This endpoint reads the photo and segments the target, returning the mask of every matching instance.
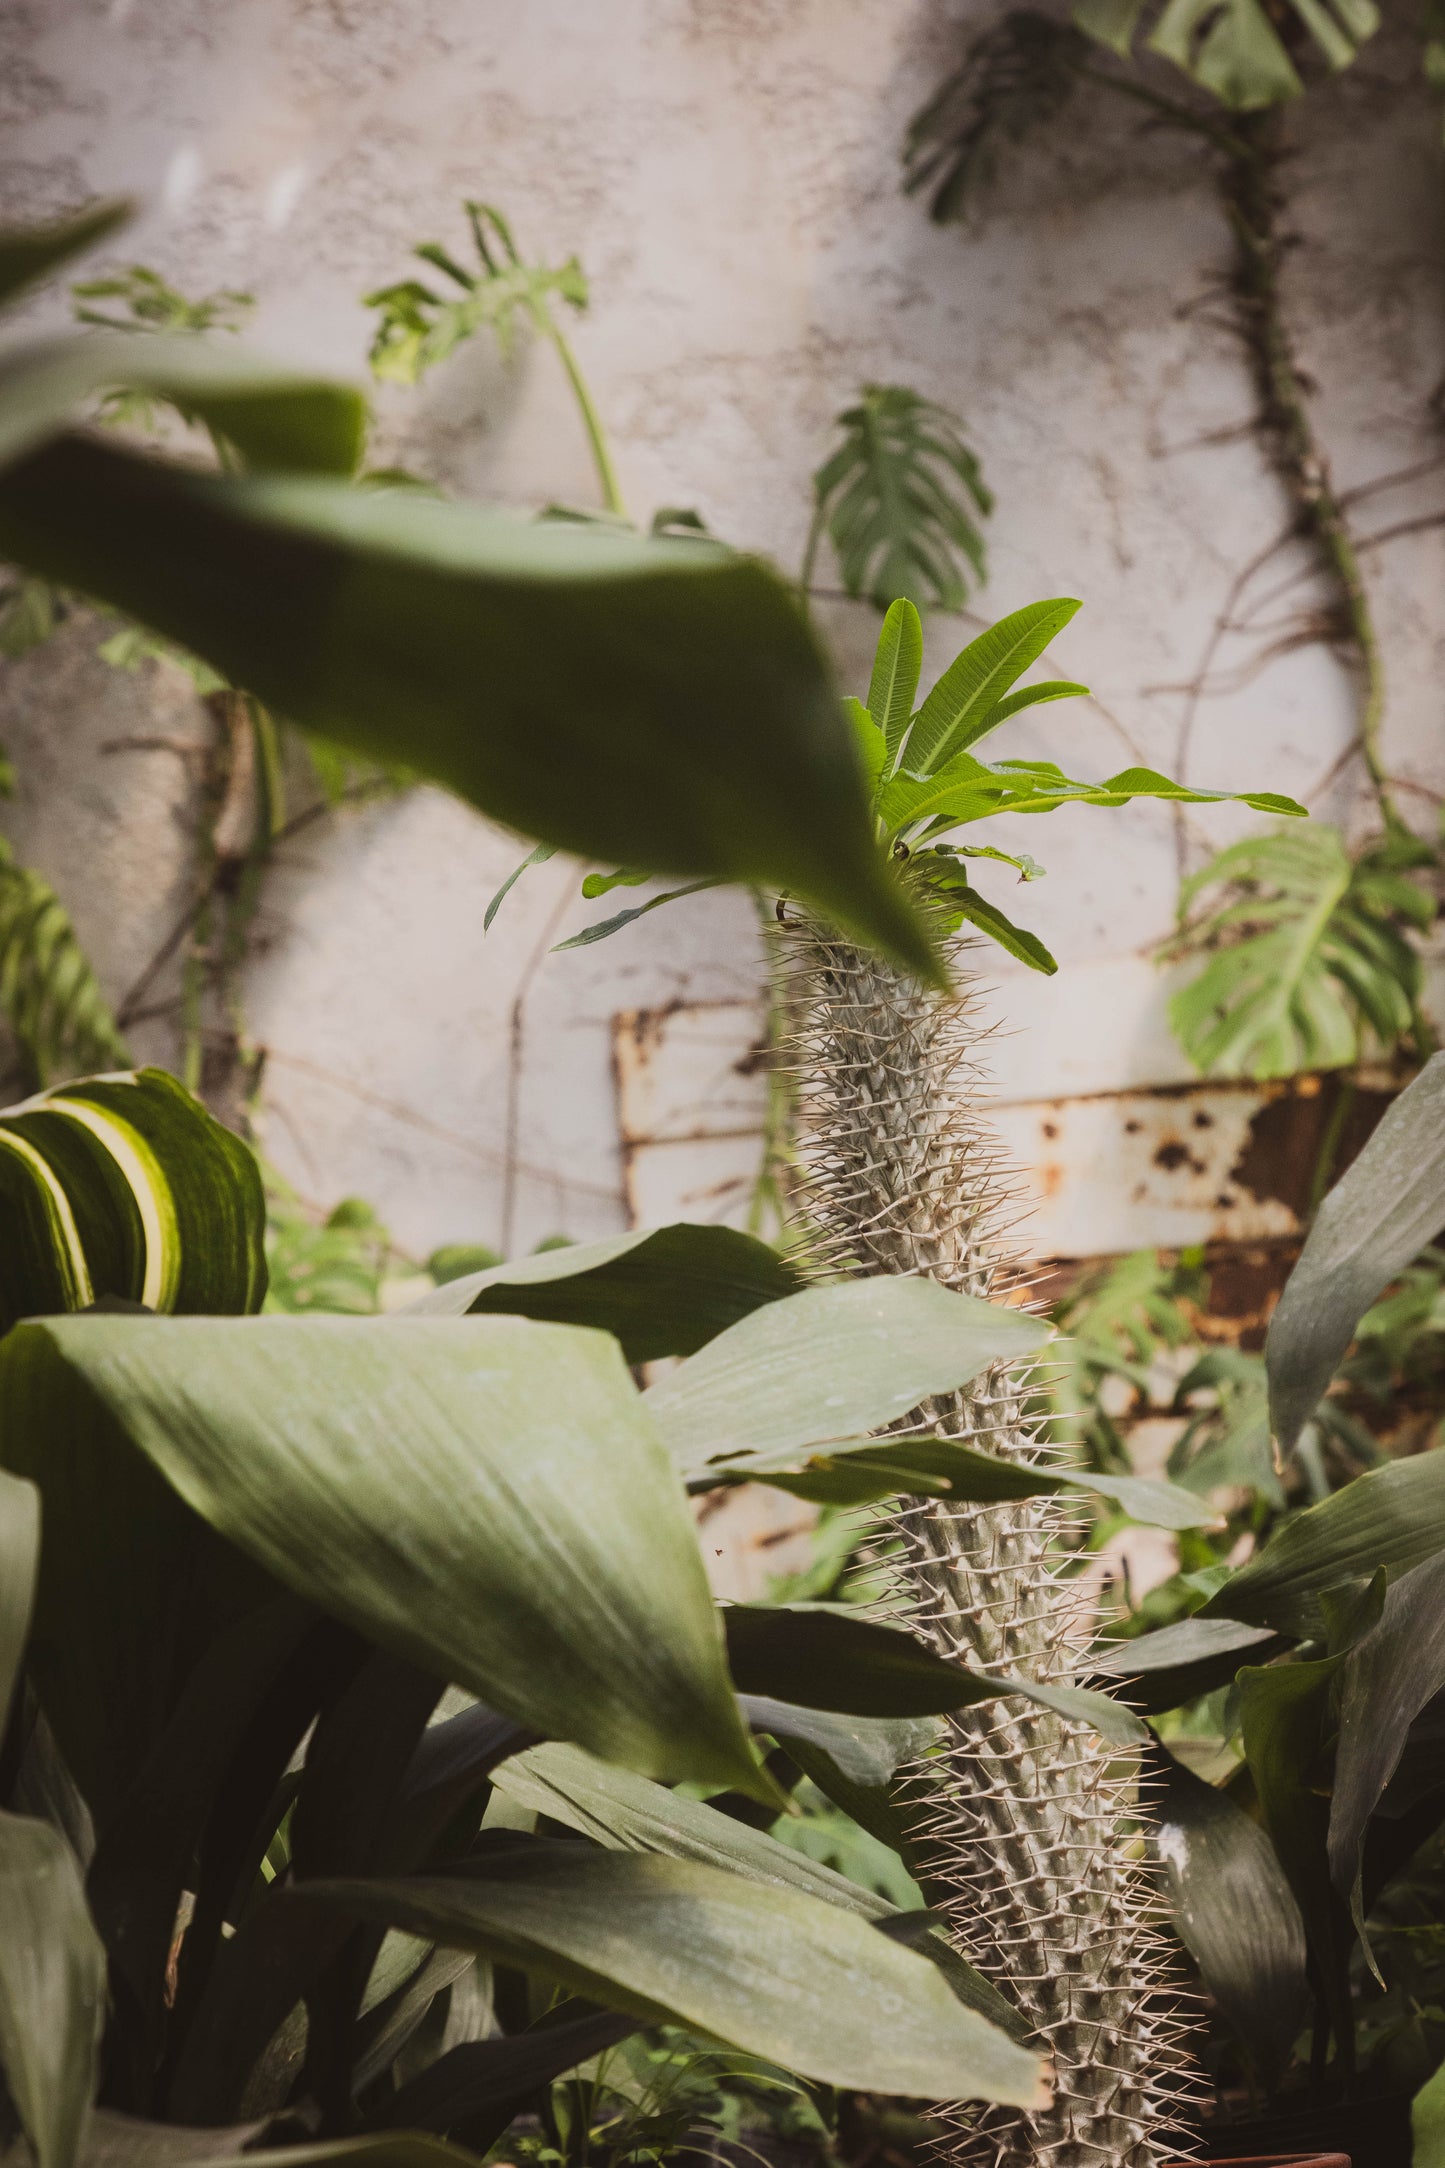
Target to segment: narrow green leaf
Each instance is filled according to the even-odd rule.
[[[892,773],[910,723],[923,661],[923,631],[918,609],[904,596],[889,605],[879,634],[866,706],[884,740],[886,772]]]
[[[1432,1557],[1445,1546],[1445,1450],[1438,1449],[1376,1468],[1284,1523],[1257,1554],[1244,1564],[1203,1608],[1203,1618],[1234,1618],[1304,1637],[1321,1631],[1321,1595],[1350,1581],[1363,1583],[1382,1567],[1394,1576]]]
[[[66,1840],[46,1822],[0,1813],[0,2059],[9,2093],[32,2147],[37,2168],[75,2168],[98,2078],[100,2038],[105,2006],[105,1957],[86,1906],[78,1864]]]
[[[538,846],[513,869],[493,895],[486,908],[483,919],[483,934],[488,931],[502,903],[523,872],[536,865],[546,862],[557,854],[553,846],[543,844]]]
[[[1261,1663],[1284,1647],[1284,1641],[1269,1628],[1251,1626],[1226,1618],[1192,1618],[1122,1641],[1095,1644],[1087,1663],[1090,1674],[1126,1682],[1129,1699],[1151,1714],[1174,1708],[1232,1680],[1247,1651],[1252,1662]]]
[[[1234,1801],[1171,1758],[1154,1830],[1154,1846],[1164,1866],[1169,1900],[1178,1932],[1199,1965],[1202,1981],[1236,2031],[1252,2065],[1271,2083],[1287,2062],[1306,2009],[1305,1935],[1298,1907],[1268,1836]]]
[[[981,896],[975,889],[951,887],[948,893],[949,908],[961,919],[975,926],[1022,963],[1045,975],[1054,975],[1058,968],[1057,961],[1038,937],[1010,920],[998,907]]]
[[[914,906],[876,848],[855,754],[823,659],[786,586],[760,563],[702,540],[651,539],[562,523],[531,524],[402,491],[369,492],[318,479],[206,478],[91,440],[63,438],[0,477],[0,555],[99,598],[196,653],[271,709],[370,760],[399,761],[512,827],[585,858],[683,876],[774,884],[802,895],[833,921],[938,985],[946,976]]]
[[[686,896],[723,885],[717,878],[704,878],[654,896],[644,903],[624,910],[585,928],[576,934],[554,945],[553,954],[589,945],[609,937],[654,910]]]
[[[727,1478],[760,1482],[821,1503],[853,1505],[897,1495],[938,1495],[978,1504],[1079,1491],[1105,1496],[1140,1523],[1178,1529],[1217,1525],[1220,1517],[1194,1493],[1161,1479],[1106,1475],[1039,1464],[1006,1461],[932,1432],[837,1442],[810,1454],[800,1467],[785,1469],[782,1463],[799,1459],[796,1449],[740,1456],[736,1463],[721,1461],[690,1477],[690,1489]]]
[[[873,1276],[810,1289],[752,1312],[647,1391],[644,1402],[683,1469],[700,1474],[715,1459],[776,1452],[879,1428],[933,1395],[963,1385],[993,1362],[1030,1355],[1050,1337],[1048,1325],[1022,1312],[957,1295],[928,1280]]]
[[[1366,1310],[1445,1224],[1445,1054],[1436,1054],[1385,1114],[1363,1150],[1323,1201],[1272,1319],[1266,1343],[1271,1422],[1283,1450],[1290,1453],[1324,1393]]]
[[[132,214],[132,205],[122,198],[97,202],[84,210],[48,225],[0,229],[0,305],[16,299],[29,287],[48,278],[57,268],[103,239],[126,222]]]
[[[568,1245],[451,1280],[416,1301],[404,1315],[512,1314],[550,1322],[597,1327],[616,1336],[630,1365],[693,1352],[756,1309],[798,1293],[806,1283],[802,1271],[760,1240],[720,1225],[677,1222],[592,1243]]]
[[[732,1700],[720,1639],[685,1499],[610,1337],[521,1319],[278,1317],[215,1321],[93,1315],[19,1327],[0,1348],[0,1416],[23,1402],[40,1413],[51,1393],[80,1378],[193,1511],[290,1587],[382,1644],[546,1734],[575,1740],[651,1774],[733,1783],[771,1799]]]
[[[936,683],[912,724],[903,752],[903,764],[911,776],[928,777],[985,733],[988,717],[1017,679],[1043,652],[1081,607],[1077,599],[1060,598],[1032,604],[1002,619],[963,650]]]
[[[921,1716],[1014,1694],[1093,1728],[1116,1744],[1133,1745],[1148,1739],[1148,1729],[1128,1710],[1105,1694],[969,1669],[933,1651],[908,1632],[829,1607],[745,1605],[727,1607],[722,1613],[732,1674],[740,1690],[799,1705],[863,1716]]]
[[[578,1844],[513,1840],[497,1851],[472,1855],[465,1876],[312,1883],[306,1892],[368,1918],[547,1974],[579,1993],[652,2022],[680,2022],[819,2081],[933,2099],[962,2096],[1031,2106],[1044,2098],[1037,2059],[957,2001],[934,1966],[851,1913],[799,1890],[761,1884],[691,1859],[596,1851]]]

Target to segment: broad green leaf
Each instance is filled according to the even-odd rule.
[[[1361,1878],[1368,1824],[1401,1760],[1412,1722],[1445,1685],[1445,1553],[1438,1553],[1402,1575],[1387,1589],[1380,1621],[1344,1657],[1339,1684],[1338,1733],[1328,1839],[1330,1867],[1336,1891],[1351,1910],[1357,1933],[1366,1941]]]
[[[105,1956],[87,1910],[78,1864],[66,1840],[46,1822],[0,1813],[0,2061],[9,2093],[33,2149],[36,2168],[75,2168],[98,2078],[100,2038],[105,2009]]]
[[[847,1779],[864,1787],[886,1786],[899,1769],[925,1755],[938,1738],[940,1729],[936,1719],[863,1717],[803,1707],[758,1693],[739,1696],[743,1712],[753,1733],[765,1732],[789,1746],[810,1746],[827,1756]]]
[[[1168,0],[1147,42],[1149,47],[1175,63],[1230,109],[1248,111],[1295,99],[1304,87],[1260,0],[1176,0]]]
[[[1411,2124],[1413,2140],[1412,2159],[1413,2168],[1445,2168],[1445,2062],[1415,2095],[1411,2107]]]
[[[782,1462],[799,1459],[796,1450],[742,1457],[734,1466],[724,1460],[690,1479],[691,1489],[734,1475],[822,1503],[861,1504],[894,1495],[938,1495],[978,1504],[1081,1491],[1103,1495],[1141,1523],[1179,1529],[1218,1524],[1218,1515],[1194,1493],[1161,1479],[1102,1475],[1041,1464],[1005,1461],[943,1435],[929,1433],[840,1442],[810,1454],[800,1467],[785,1471]]]
[[[803,1272],[762,1241],[728,1227],[677,1221],[665,1226],[543,1252],[453,1280],[420,1298],[405,1315],[517,1314],[542,1321],[599,1327],[617,1338],[630,1365],[693,1352],[753,1311],[799,1292],[805,1284]]]
[[[25,1650],[34,1603],[40,1547],[40,1497],[35,1485],[0,1471],[0,1737],[4,1733]]]
[[[68,260],[86,250],[127,222],[133,207],[122,199],[97,202],[83,211],[45,226],[0,229],[0,306],[18,298],[29,287],[44,280]]]
[[[1088,1673],[1126,1683],[1129,1700],[1151,1713],[1172,1709],[1232,1680],[1247,1651],[1254,1663],[1262,1663],[1285,1645],[1271,1628],[1246,1625],[1227,1618],[1192,1618],[1125,1640],[1097,1644],[1088,1656]]]
[[[513,1840],[494,1851],[473,1853],[464,1875],[311,1883],[306,1898],[333,1901],[366,1918],[547,1974],[575,1991],[651,2022],[680,2022],[819,2081],[933,2099],[965,2097],[1034,2105],[1045,2097],[1038,2059],[957,2001],[933,1965],[835,1904],[690,1860],[598,1851],[576,1844]]]
[[[1291,1519],[1204,1605],[1202,1617],[1239,1619],[1299,1636],[1316,1635],[1321,1627],[1320,1596],[1350,1581],[1365,1582],[1381,1567],[1394,1576],[1431,1558],[1445,1546],[1445,1450],[1437,1449],[1370,1470],[1340,1490]]]
[[[140,390],[167,399],[234,445],[248,467],[259,473],[350,475],[360,455],[366,426],[365,402],[359,393],[266,360],[235,343],[125,331],[95,331],[13,347],[0,356],[0,467],[14,464],[61,432],[97,392],[119,388]]]
[[[1133,39],[1144,5],[1144,0],[1076,0],[1071,15],[1072,22],[1089,36],[1106,45],[1123,59],[1130,58]]]
[[[0,841],[0,1004],[17,1044],[24,1081],[32,1089],[90,1072],[128,1068],[132,1057],[91,964],[55,888],[37,869],[20,864],[8,844]],[[7,610],[5,646],[13,651],[10,618]]]
[[[1154,1829],[1154,1846],[1164,1866],[1169,1901],[1177,1930],[1199,1966],[1204,1986],[1234,2027],[1251,2063],[1269,2083],[1285,2065],[1306,2012],[1305,1936],[1297,1904],[1268,1836],[1232,1799],[1171,1759]]]
[[[1395,836],[1353,854],[1339,829],[1312,821],[1307,826],[1243,839],[1222,851],[1180,888],[1181,931],[1162,953],[1169,958],[1199,957],[1203,968],[1170,1000],[1171,1025],[1193,1062],[1213,1074],[1271,1077],[1355,1062],[1375,1043],[1391,1050],[1401,1039],[1420,1036],[1420,959],[1408,935],[1431,921],[1435,901],[1408,873],[1420,870],[1422,845]],[[1188,916],[1199,893],[1213,888],[1219,894],[1196,918]]]
[[[549,1743],[508,1760],[496,1773],[493,1784],[511,1800],[572,1829],[602,1847],[699,1861],[779,1888],[798,1889],[871,1920],[898,1912],[888,1901],[758,1829],[628,1771],[609,1766],[575,1747]]]
[[[0,1114],[0,1207],[7,1237],[0,1249],[0,1331],[21,1317],[86,1307],[100,1297],[117,1296],[155,1309],[229,1313],[257,1308],[265,1291],[264,1198],[254,1156],[169,1075],[150,1069],[62,1086]]]
[[[41,1500],[40,1564],[26,1670],[69,1770],[102,1836],[162,1738],[192,1668],[217,1638],[276,1594],[275,1585],[189,1511],[75,1372],[60,1363],[41,1326],[19,1326],[0,1346],[0,1463],[35,1485]],[[102,1331],[116,1322],[163,1333],[166,1320],[88,1317],[72,1323]]]
[[[798,1889],[871,1920],[909,1918],[889,1901],[777,1839],[711,1807],[600,1762],[577,1748],[548,1744],[509,1761],[497,1774],[495,1785],[513,1801],[576,1830],[607,1849],[639,1851],[701,1861],[780,1888]],[[993,2023],[1004,2022],[1006,2030],[1015,2014],[995,1990],[933,1931],[911,1945],[932,1956],[946,1951],[945,1971],[961,2001]]]
[[[923,630],[917,607],[905,597],[900,597],[887,608],[877,643],[866,706],[884,740],[886,771],[892,773],[910,724],[923,660]]]
[[[266,2129],[266,2119],[232,2127],[204,2128],[152,2123],[104,2109],[93,2114],[76,2168],[254,2168],[259,2156],[281,2168],[350,2168],[481,2168],[477,2155],[437,2137],[414,2131],[375,2131],[359,2136],[265,2150],[263,2156],[245,2148]],[[8,2150],[0,2159],[0,2168],[30,2168]]]
[[[1299,1907],[1309,1945],[1333,2019],[1343,2027],[1349,2024],[1346,1968],[1349,1942],[1349,1919],[1331,1886],[1326,1847],[1329,1807],[1325,1757],[1332,1682],[1343,1657],[1336,1655],[1317,1660],[1241,1670],[1236,1681],[1243,1743],[1267,1832]]]
[[[1386,1113],[1362,1151],[1322,1203],[1272,1319],[1266,1343],[1271,1422],[1283,1451],[1292,1452],[1346,1351],[1366,1310],[1445,1224],[1445,1054],[1436,1054]]]
[[[929,1280],[873,1276],[810,1289],[752,1312],[647,1391],[644,1402],[682,1468],[700,1474],[712,1460],[797,1448],[881,1427],[933,1395],[963,1385],[992,1363],[1031,1354],[1049,1338],[1049,1326],[1021,1312],[952,1293]]]
[[[80,1378],[193,1511],[288,1586],[389,1648],[549,1735],[572,1739],[651,1774],[727,1782],[771,1798],[733,1704],[720,1637],[684,1497],[611,1338],[520,1319],[268,1317],[240,1321],[89,1316],[20,1327],[0,1349],[0,1415],[22,1394],[40,1415],[50,1392]]]
[[[918,1716],[1015,1695],[1076,1721],[1088,1723],[1117,1745],[1138,1744],[1150,1735],[1133,1713],[1104,1694],[970,1669],[938,1654],[901,1628],[858,1618],[848,1608],[749,1605],[727,1607],[722,1614],[732,1675],[743,1695],[761,1694],[793,1704],[861,1716]]]
[[[1034,663],[1082,605],[1075,599],[1059,598],[1035,603],[1004,618],[967,646],[937,681],[914,720],[903,749],[902,762],[910,776],[928,777],[984,734],[991,714],[1026,668]]]
[[[186,647],[280,714],[371,760],[399,761],[512,827],[583,857],[679,875],[772,884],[795,891],[841,927],[940,985],[945,976],[914,905],[876,848],[855,752],[822,656],[785,585],[759,562],[702,540],[647,539],[578,524],[529,523],[401,491],[370,492],[319,479],[209,478],[73,436],[51,444],[0,478],[0,555],[103,600]]]
[[[1071,697],[1089,697],[1089,688],[1075,681],[1049,680],[1023,686],[1001,699],[984,719],[980,736],[987,734],[1015,715],[1037,705]]]

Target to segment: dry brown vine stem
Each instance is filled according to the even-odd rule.
[[[916,1812],[930,1901],[944,1912],[958,1949],[1014,2003],[1055,2065],[1055,2099],[1038,2113],[961,2103],[945,2111],[947,2160],[1003,2168],[1158,2168],[1161,2142],[1181,2125],[1191,2091],[1187,2010],[1160,1927],[1160,1902],[1142,1853],[1138,1760],[1106,1745],[1093,1730],[1027,1704],[1003,1702],[965,1709],[948,1720],[944,1749],[915,1772]],[[812,921],[786,923],[790,1032],[783,1051],[797,1091],[799,1207],[822,1260],[833,1269],[926,1275],[977,1297],[1020,1291],[1006,1241],[1010,1178],[980,1118],[980,990],[963,975],[957,1000],[933,994]],[[948,1656],[1056,1682],[1072,1681],[1088,1634],[1077,1587],[1060,1573],[1067,1530],[1062,1508],[1047,1498],[988,1508],[932,1499],[903,1502],[892,1517],[899,1544],[893,1603]],[[908,1417],[1016,1460],[1047,1457],[1037,1418],[1037,1378],[999,1369]]]

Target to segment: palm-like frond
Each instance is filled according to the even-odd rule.
[[[1203,970],[1171,1001],[1171,1021],[1182,1046],[1203,1072],[1269,1078],[1355,1062],[1370,1045],[1388,1052],[1405,1039],[1428,1045],[1429,1034],[1419,1009],[1421,966],[1406,930],[1427,928],[1435,916],[1435,900],[1410,876],[1434,858],[1427,845],[1391,837],[1352,860],[1338,828],[1315,823],[1243,841],[1222,851],[1180,891],[1181,931],[1165,954],[1206,957]],[[1214,903],[1191,923],[1188,913],[1205,890],[1217,891]]]
[[[129,1066],[132,1057],[59,896],[39,872],[18,865],[8,847],[0,842],[0,1004],[18,1041],[33,1089],[85,1073]]]
[[[957,609],[967,597],[968,583],[960,559],[977,582],[984,578],[985,548],[977,520],[991,512],[993,500],[956,416],[904,386],[866,385],[858,402],[837,416],[842,442],[814,474],[815,514],[808,568],[820,532],[826,531],[836,555],[843,584],[850,595],[868,597],[880,610],[904,596],[922,608]]]

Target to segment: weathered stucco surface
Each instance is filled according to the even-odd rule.
[[[191,289],[252,288],[260,340],[323,367],[359,374],[368,333],[359,293],[403,273],[414,240],[461,236],[459,198],[503,205],[530,250],[583,259],[595,299],[575,343],[613,433],[630,507],[694,503],[718,532],[796,564],[831,417],[864,379],[907,382],[962,413],[997,495],[986,615],[1052,592],[1087,601],[1052,660],[1099,696],[1022,719],[1012,744],[1102,775],[1136,758],[1175,769],[1192,677],[1238,570],[1279,532],[1286,509],[1245,424],[1253,395],[1235,340],[1208,297],[1228,251],[1206,172],[1179,143],[1091,105],[1002,176],[991,217],[970,233],[935,228],[898,187],[904,124],[987,8],[911,0],[536,0],[521,8],[491,0],[13,0],[3,14],[3,191],[12,214],[58,210],[92,191],[133,190],[146,206],[124,249]],[[612,944],[532,963],[547,941],[582,921],[570,868],[529,874],[485,943],[481,912],[518,847],[424,790],[299,839],[271,886],[247,996],[248,1028],[267,1048],[268,1146],[311,1198],[369,1194],[406,1244],[606,1232],[622,1218],[608,1035],[618,1009],[749,997],[758,951],[746,900],[707,895],[658,914]],[[1436,116],[1413,87],[1410,55],[1382,44],[1302,135],[1288,178],[1297,235],[1289,276],[1322,426],[1347,489],[1428,458],[1440,443],[1427,398],[1445,373],[1445,195]],[[200,731],[187,689],[162,666],[117,683],[82,623],[4,676],[0,729],[23,778],[7,831],[61,886],[113,992],[128,986],[185,891],[187,761],[172,749],[98,754],[102,742]],[[466,492],[526,503],[594,495],[584,446],[552,355],[533,348],[507,369],[477,344],[416,392],[381,396],[381,446]],[[1350,682],[1321,647],[1292,648],[1247,672],[1250,642],[1220,649],[1230,689],[1197,707],[1188,778],[1293,791],[1327,814],[1361,816],[1354,770],[1320,792],[1352,732]],[[1170,922],[1180,843],[1168,815],[1146,809],[1018,824],[1050,879],[1016,900],[1069,969],[1145,951]],[[1366,553],[1388,657],[1390,764],[1423,787],[1445,786],[1441,532],[1422,530]],[[1360,503],[1363,532],[1398,526],[1441,500],[1438,473]],[[874,624],[866,608],[823,606],[846,678],[863,669]],[[1188,851],[1239,826],[1224,812],[1188,824]],[[961,628],[936,620],[930,658],[945,661]],[[1036,1022],[1042,1096],[1059,1062]],[[1111,1015],[1102,1002],[1087,1024],[1107,1049]],[[518,1065],[512,1004],[528,979]],[[1262,611],[1279,623],[1307,586]]]

